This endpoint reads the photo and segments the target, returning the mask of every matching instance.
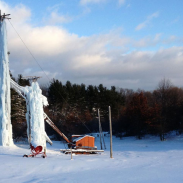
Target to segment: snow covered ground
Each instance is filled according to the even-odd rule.
[[[59,150],[65,148],[63,142],[53,142],[53,146],[47,145],[47,158],[45,159],[41,158],[40,156],[35,158],[22,158],[23,154],[29,154],[28,144],[20,143],[13,147],[0,147],[0,182],[7,183],[11,182],[15,183],[28,182],[49,182],[72,183],[140,183],[183,183],[183,136],[170,136],[165,142],[161,142],[158,137],[146,137],[142,140],[138,140],[134,137],[130,137],[120,140],[119,138],[113,137],[113,153],[114,159],[110,159],[109,146],[109,137],[105,137],[105,141],[108,149],[100,155],[77,155],[73,156],[73,160],[70,160],[70,155],[61,154]],[[99,138],[96,138],[96,144],[99,148]]]

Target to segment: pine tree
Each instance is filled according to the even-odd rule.
[[[13,136],[15,139],[19,137],[25,137],[26,135],[26,117],[25,118],[26,110],[26,103],[24,99],[20,96],[18,94],[14,89],[11,89],[11,118],[13,130]],[[19,75],[18,78],[18,83],[22,85],[20,86],[24,86],[29,85],[29,81],[28,80],[24,80],[22,79],[22,75]],[[11,79],[13,79],[15,82],[15,80],[11,74],[10,73]]]

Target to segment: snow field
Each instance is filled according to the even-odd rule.
[[[11,182],[15,183],[26,182],[50,182],[79,183],[103,183],[101,182],[108,183],[148,183],[179,183],[183,182],[183,175],[182,171],[183,161],[183,136],[176,136],[169,138],[165,142],[161,142],[158,137],[147,137],[141,140],[138,140],[134,137],[125,138],[121,140],[118,138],[113,137],[113,159],[110,159],[109,144],[109,137],[105,137],[105,140],[107,148],[101,155],[74,155],[72,162],[70,159],[70,155],[61,154],[59,150],[65,148],[63,143],[54,141],[52,146],[47,145],[47,158],[44,159],[39,156],[32,158],[22,158],[23,154],[29,154],[28,144],[19,143],[12,147],[0,147],[0,171],[1,177],[0,182]],[[99,138],[96,138],[96,144],[99,148]]]

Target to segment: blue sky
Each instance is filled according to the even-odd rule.
[[[69,80],[73,83],[81,83],[97,85],[101,83],[108,87],[112,85],[123,88],[126,88],[151,90],[156,88],[160,80],[164,78],[170,79],[175,85],[182,86],[182,73],[180,68],[183,66],[183,22],[183,14],[182,10],[183,4],[183,0],[81,0],[48,0],[41,1],[29,0],[8,0],[0,2],[0,8],[6,12],[11,14],[12,23],[28,46],[50,78],[54,77],[64,82]],[[21,73],[25,75],[36,74],[43,75],[21,44],[12,29],[7,23],[9,35],[8,40],[11,53],[10,59],[14,60],[10,67],[14,75]],[[22,64],[21,68],[16,66],[18,62]],[[42,82],[49,82],[45,79],[43,79]],[[24,50],[22,55],[19,53]]]
[[[65,17],[68,21],[64,22],[61,21],[55,24],[65,27],[69,32],[73,32],[81,36],[89,36],[94,34],[98,34],[105,33],[113,29],[124,28],[122,33],[128,36],[131,36],[138,39],[146,35],[154,35],[160,32],[164,32],[165,36],[177,34],[175,35],[181,36],[183,26],[180,22],[183,17],[182,9],[183,5],[183,1],[179,0],[128,0],[124,1],[124,4],[119,4],[118,0],[107,0],[89,1],[82,5],[80,0],[58,0],[46,1],[26,0],[22,1],[18,0],[5,0],[9,5],[14,6],[21,4],[25,5],[26,7],[30,8],[32,14],[31,19],[31,23],[39,26],[47,24],[46,19],[50,19],[51,13],[55,12],[59,16]],[[147,21],[146,25],[140,30],[142,31],[137,31],[136,28],[140,23],[143,23]],[[148,19],[152,14],[158,14],[153,17]]]

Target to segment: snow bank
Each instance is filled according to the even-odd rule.
[[[9,63],[8,55],[7,42],[6,21],[0,21],[0,145],[4,146],[8,146],[13,145],[12,134],[12,128],[10,114],[11,110],[10,93],[10,82]]]

